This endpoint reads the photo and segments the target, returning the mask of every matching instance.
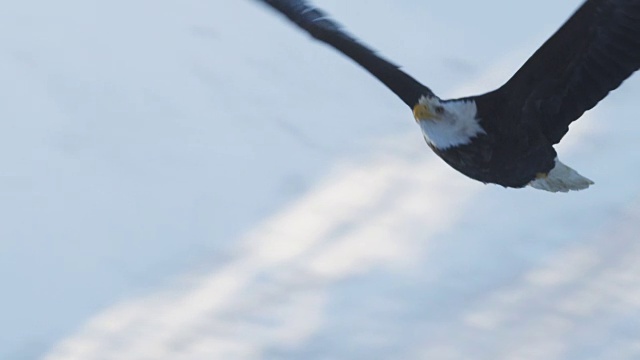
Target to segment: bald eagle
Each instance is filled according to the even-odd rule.
[[[558,143],[568,131],[569,125],[594,106],[640,67],[640,0],[586,0],[554,35],[545,42],[507,82],[496,90],[480,95],[448,100],[441,99],[428,88],[357,40],[325,13],[304,0],[259,0],[285,16],[315,38],[333,47],[356,62],[377,78],[409,106],[428,146],[448,164],[466,176],[484,183],[492,183],[514,188],[530,187],[554,192],[585,189],[594,183],[559,161],[553,145]]]

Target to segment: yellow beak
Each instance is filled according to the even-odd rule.
[[[431,119],[432,119],[436,116],[435,115],[431,110],[429,106],[424,104],[418,104],[414,106],[413,111],[414,117],[416,121]]]

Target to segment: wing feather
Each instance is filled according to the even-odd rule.
[[[592,108],[640,67],[640,0],[587,0],[576,12],[516,73],[507,83],[497,90],[507,102],[506,106],[513,113],[522,112],[520,117],[527,121],[539,121],[544,132],[551,143],[558,143],[568,130],[569,124],[579,118],[586,111]]]
[[[396,65],[379,56],[372,50],[344,31],[341,26],[322,11],[303,0],[258,0],[281,13],[315,38],[335,48],[362,66],[382,82],[409,106],[413,107],[421,96],[432,94],[431,90],[426,87],[404,72]]]

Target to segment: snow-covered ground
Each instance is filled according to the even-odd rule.
[[[319,45],[255,1],[165,0],[23,0],[7,3],[0,12],[0,279],[0,359],[86,360],[91,359],[526,359],[640,359],[640,130],[637,107],[640,79],[637,74],[575,125],[559,149],[563,161],[597,182],[588,192],[550,194],[530,189],[508,190],[471,181],[444,165],[425,145],[407,107],[362,70],[327,47]],[[353,32],[446,98],[483,92],[501,84],[578,5],[580,1],[533,1],[315,0]]]

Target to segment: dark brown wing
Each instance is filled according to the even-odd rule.
[[[413,107],[421,96],[433,94],[430,90],[404,72],[396,65],[380,57],[373,51],[342,30],[340,25],[328,17],[328,15],[303,0],[258,0],[268,5],[284,15],[315,38],[330,45],[357,62],[382,82],[406,103],[409,107]]]
[[[640,0],[587,0],[577,11],[522,67],[504,86],[497,90],[505,101],[506,111],[512,114],[519,114],[524,121],[539,121],[544,132],[551,143],[558,143],[568,130],[569,124],[595,105],[640,67]]]

